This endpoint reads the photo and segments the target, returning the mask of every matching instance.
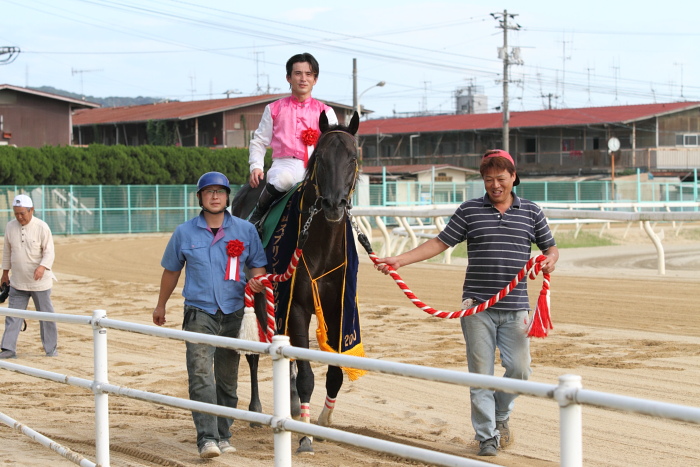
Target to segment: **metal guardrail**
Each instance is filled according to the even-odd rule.
[[[700,408],[647,400],[582,389],[580,375],[560,375],[558,385],[548,384],[357,357],[294,347],[290,345],[288,336],[275,336],[271,345],[237,339],[195,333],[108,319],[104,310],[96,310],[91,317],[0,308],[0,315],[19,317],[29,319],[88,325],[93,329],[94,353],[94,381],[78,378],[16,364],[0,360],[0,368],[31,376],[90,390],[95,393],[95,428],[96,464],[51,441],[31,429],[21,430],[26,435],[45,445],[50,444],[53,451],[80,465],[110,467],[108,394],[112,394],[266,425],[273,428],[275,467],[291,467],[291,433],[295,432],[361,447],[435,465],[447,466],[484,467],[492,464],[369,437],[293,420],[290,411],[289,359],[299,359],[334,365],[453,384],[468,387],[478,387],[555,400],[560,407],[560,465],[567,467],[582,467],[582,421],[581,404],[585,404],[700,424]],[[273,380],[274,402],[272,415],[245,411],[108,384],[107,329],[112,329],[270,355],[273,361]],[[21,424],[0,413],[0,421],[18,429]]]

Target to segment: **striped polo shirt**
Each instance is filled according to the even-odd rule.
[[[534,242],[543,252],[556,244],[540,206],[530,201],[520,198],[513,193],[514,200],[510,208],[502,215],[493,205],[487,195],[462,203],[451,218],[446,227],[437,238],[450,247],[455,247],[459,242],[467,241],[468,263],[463,290],[462,299],[473,298],[480,303],[488,300],[506,286],[520,271],[531,257],[531,246]],[[527,281],[525,277],[509,294],[489,309],[509,311],[530,309],[527,293]]]

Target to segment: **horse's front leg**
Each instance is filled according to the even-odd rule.
[[[250,370],[251,389],[251,393],[249,407],[249,411],[261,413],[262,411],[262,407],[259,395],[258,374],[259,354],[247,354],[246,357]],[[260,423],[251,422],[250,427],[262,427]]]
[[[298,372],[296,386],[300,402],[300,417],[302,422],[310,423],[310,401],[314,388],[314,375],[309,361],[296,360]],[[313,445],[313,437],[304,435],[300,441],[299,447],[296,452],[301,453],[314,454]]]
[[[337,395],[343,383],[343,373],[341,368],[334,366],[329,366],[326,377],[326,391],[327,393],[323,409],[318,419],[318,425],[323,426],[330,426],[332,422],[332,415],[335,405]]]
[[[300,399],[297,387],[298,371],[296,361],[290,361],[290,409],[291,415],[295,420],[299,420],[301,412]]]

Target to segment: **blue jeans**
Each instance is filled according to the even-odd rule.
[[[192,400],[233,408],[238,406],[237,383],[240,355],[237,351],[201,344],[186,342],[186,355],[189,384],[189,395]],[[186,305],[183,330],[217,336],[238,337],[244,311],[243,308],[232,314],[225,314],[219,310],[214,316],[197,308]],[[230,429],[234,419],[225,418],[193,411],[192,415],[197,433],[197,444],[199,449],[208,441],[228,440],[231,436]]]
[[[473,373],[494,375],[495,353],[497,346],[500,351],[501,363],[506,370],[503,377],[527,380],[531,373],[530,362],[529,338],[527,336],[527,310],[513,311],[493,311],[488,309],[482,312],[461,318],[460,321],[467,348],[468,370]],[[508,419],[514,405],[516,394],[504,393],[488,389],[472,388],[470,390],[472,424],[476,432],[475,439],[481,441],[497,436],[496,422]]]

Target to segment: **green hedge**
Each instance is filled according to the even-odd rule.
[[[108,146],[95,144],[87,147],[55,146],[45,146],[41,148],[0,146],[0,185],[146,185],[195,184],[202,174],[209,171],[218,171],[226,174],[232,184],[244,184],[248,179],[249,170],[248,159],[248,149],[238,148],[211,149],[207,148],[156,146]],[[268,150],[266,165],[270,164],[270,155]]]

